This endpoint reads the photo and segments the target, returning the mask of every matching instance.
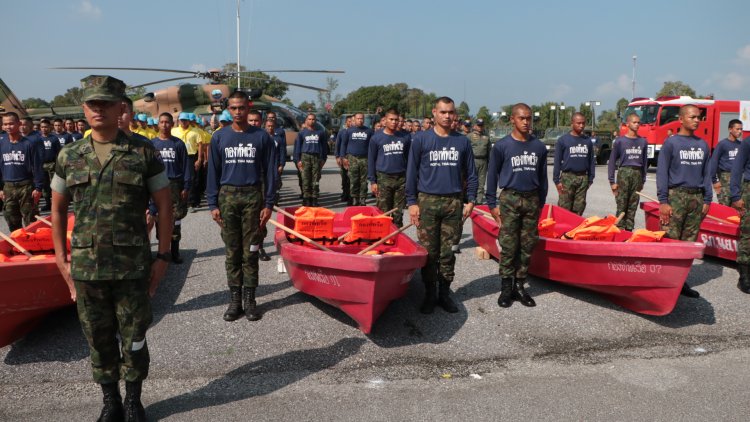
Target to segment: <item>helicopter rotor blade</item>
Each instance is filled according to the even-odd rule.
[[[49,69],[64,70],[125,70],[148,71],[154,71],[167,72],[187,74],[198,74],[203,72],[168,69],[154,68],[123,67],[53,67]]]
[[[289,82],[285,81],[277,80],[276,81],[284,84],[303,88],[317,91],[322,92],[330,92],[325,89],[312,86],[294,83]],[[243,79],[249,79],[268,82],[272,82],[273,80],[265,78],[261,78],[249,76],[239,76]]]
[[[336,70],[255,70],[251,71],[244,71],[239,73],[243,74],[245,73],[260,72],[291,73],[345,73],[344,71]]]
[[[179,80],[197,78],[194,76],[186,76],[182,77],[178,77],[160,80],[142,84],[126,87],[129,89],[134,89],[151,85],[167,82]]]

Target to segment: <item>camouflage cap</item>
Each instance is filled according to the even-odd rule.
[[[109,101],[121,101],[125,95],[125,90],[126,86],[124,82],[111,76],[103,75],[91,75],[81,80],[81,85],[83,89],[83,102],[96,100]]]

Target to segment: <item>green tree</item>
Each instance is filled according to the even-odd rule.
[[[457,115],[463,118],[464,117],[469,117],[470,115],[470,109],[468,105],[465,101],[463,101],[457,106],[456,111]]]
[[[309,111],[315,111],[316,109],[316,105],[314,102],[310,101],[302,101],[297,107],[302,110],[306,112]]]
[[[33,97],[22,100],[22,103],[25,108],[43,108],[48,107],[51,105],[47,101],[40,98],[34,97]]]
[[[134,102],[143,98],[143,97],[147,92],[147,88],[145,87],[140,87],[136,88],[128,88],[126,91],[126,95]]]
[[[318,110],[326,110],[326,106],[328,103],[332,107],[342,99],[341,95],[335,93],[335,92],[339,85],[339,81],[332,77],[327,77],[325,89],[329,92],[318,92],[317,96],[318,100]]]
[[[697,97],[695,90],[687,84],[680,81],[665,81],[661,89],[656,93],[656,97],[667,96],[680,96],[684,95],[693,97]]]
[[[486,106],[481,106],[479,110],[476,115],[477,120],[478,119],[482,119],[484,121],[485,127],[486,128],[490,127],[494,124],[494,120],[495,120],[492,114]]]
[[[63,95],[56,95],[50,103],[51,107],[76,106],[82,104],[83,90],[79,87],[69,88]]]
[[[248,71],[242,64],[239,69],[242,73],[241,83],[243,88],[256,89],[262,89],[264,94],[275,98],[282,99],[288,91],[289,86],[274,76],[258,71]],[[232,74],[236,74],[237,67],[236,63],[227,63],[222,68],[222,72]],[[235,90],[237,86],[237,81],[236,76],[220,82],[225,83],[229,86],[230,92]]]
[[[374,113],[379,107],[385,110],[392,108],[398,109],[402,96],[398,88],[393,85],[384,86],[383,85],[371,86],[361,87],[349,94],[335,105],[333,111],[333,115],[337,115],[359,111]]]

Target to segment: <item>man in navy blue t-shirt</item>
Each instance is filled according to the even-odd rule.
[[[233,119],[232,125],[215,132],[210,143],[206,197],[212,217],[220,226],[226,249],[226,264],[227,280],[230,291],[230,303],[223,320],[234,321],[244,313],[248,320],[255,321],[262,317],[256,306],[255,295],[259,279],[259,250],[262,242],[261,229],[269,220],[274,203],[277,164],[273,140],[264,129],[248,126],[249,100],[247,94],[236,90],[228,99],[228,109]],[[263,184],[265,180],[265,193]]]
[[[718,202],[723,205],[727,206],[731,206],[730,192],[729,185],[732,166],[738,152],[739,147],[742,140],[743,124],[739,119],[731,119],[728,125],[729,132],[728,137],[720,141],[712,153],[710,163],[710,172],[714,189],[718,197]]]
[[[679,115],[681,126],[677,134],[665,140],[658,158],[657,175],[657,195],[660,205],[660,223],[668,238],[692,242],[696,240],[701,222],[707,213],[713,196],[709,166],[709,152],[707,142],[693,134],[700,123],[701,110],[695,105],[685,105],[680,108]],[[691,288],[685,283],[680,294],[694,298],[699,297],[699,293]]]
[[[397,131],[399,113],[393,109],[389,109],[382,120],[385,124],[385,128],[375,133],[370,141],[368,156],[368,179],[378,207],[381,211],[386,212],[395,208],[396,210],[393,214],[393,223],[400,228],[403,224],[403,209],[405,205],[405,190],[407,159],[412,136]]]
[[[51,194],[50,183],[54,175],[54,169],[57,156],[62,147],[57,136],[51,133],[52,125],[48,119],[42,119],[40,122],[40,138],[37,142],[42,158],[42,164],[45,175],[43,195],[45,199],[45,205],[41,211],[51,211]]]
[[[501,293],[497,303],[502,307],[510,307],[514,299],[526,306],[535,306],[534,300],[525,292],[524,283],[527,276],[532,251],[538,239],[538,220],[540,211],[545,202],[548,188],[547,173],[547,150],[543,143],[531,134],[532,113],[528,104],[520,103],[513,106],[510,119],[513,126],[512,133],[496,142],[493,146],[489,157],[486,195],[488,207],[492,215],[501,227],[498,237],[498,243],[502,251],[499,263],[499,274],[501,278]],[[496,192],[498,188],[502,190],[498,200]]]
[[[349,206],[353,205],[353,201],[350,195],[350,181],[348,171],[344,166],[344,152],[342,149],[343,140],[347,131],[352,126],[352,117],[350,116],[345,119],[344,128],[339,131],[336,137],[335,148],[335,154],[336,162],[340,169],[342,193],[340,200],[347,203]]]
[[[458,243],[462,225],[462,217],[468,217],[474,206],[477,189],[477,177],[471,145],[467,137],[450,130],[456,114],[454,101],[447,97],[440,97],[436,101],[432,111],[436,124],[432,130],[419,132],[414,136],[409,151],[406,179],[406,197],[411,223],[417,226],[417,231],[420,242],[428,251],[427,262],[421,272],[425,288],[425,299],[419,311],[426,314],[432,313],[437,304],[450,313],[458,312],[458,307],[451,297],[450,285],[454,278],[455,256],[451,248]],[[462,175],[466,175],[466,190],[468,202],[464,207],[462,200],[464,189]]]
[[[638,192],[641,191],[646,179],[647,161],[647,141],[643,138],[639,137],[637,133],[640,126],[640,117],[635,113],[631,113],[626,119],[628,131],[626,135],[615,139],[608,165],[608,177],[611,189],[615,197],[618,217],[623,212],[623,217],[617,225],[625,230],[632,231],[634,227],[634,221],[639,201]],[[617,174],[617,179],[615,179],[615,170],[618,163]]]
[[[313,113],[309,113],[306,117],[305,126],[299,133],[295,141],[294,152],[294,160],[301,173],[303,188],[303,206],[319,206],[318,200],[319,194],[319,184],[322,168],[326,160],[328,151],[327,135],[324,130],[320,130],[316,128],[317,117]]]
[[[2,116],[2,125],[7,134],[0,138],[0,175],[5,184],[0,192],[0,200],[4,201],[3,213],[10,232],[32,223],[34,215],[38,214],[37,205],[42,194],[43,184],[43,172],[41,164],[41,155],[37,146],[30,140],[22,136],[20,130],[21,121],[16,113],[8,112]]]
[[[586,122],[585,116],[581,112],[577,112],[572,115],[571,131],[558,138],[554,152],[553,181],[558,191],[559,197],[558,205],[581,216],[586,206],[586,197],[589,186],[593,183],[595,172],[595,160],[592,140],[583,133]]]
[[[348,129],[345,134],[343,139],[341,148],[344,155],[343,162],[344,167],[348,170],[350,182],[350,194],[353,200],[353,205],[366,205],[367,193],[367,172],[369,143],[373,133],[372,129],[364,125],[364,113],[358,113],[353,116],[353,126]]]

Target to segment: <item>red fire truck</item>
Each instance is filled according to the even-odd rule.
[[[677,134],[680,127],[679,116],[679,110],[681,106],[688,104],[696,105],[701,111],[701,121],[695,135],[705,140],[712,151],[720,140],[727,137],[729,120],[740,119],[740,101],[731,100],[698,99],[687,96],[667,96],[654,99],[650,98],[634,98],[621,116],[622,120],[620,134],[623,135],[627,133],[626,121],[628,114],[637,113],[642,121],[638,134],[647,140],[649,164],[655,166],[658,158],[658,154],[665,139],[671,134]],[[743,134],[743,138],[750,135],[750,125],[745,125]],[[749,116],[742,120],[747,121]]]

